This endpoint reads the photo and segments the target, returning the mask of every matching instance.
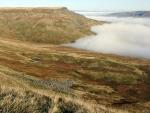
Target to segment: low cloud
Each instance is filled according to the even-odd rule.
[[[119,17],[117,22],[117,20],[114,21],[113,19],[113,23],[109,24],[105,24],[101,26],[97,26],[92,28],[92,31],[96,32],[98,34],[95,36],[91,36],[85,37],[76,41],[75,43],[68,45],[77,48],[89,50],[102,53],[116,54],[118,55],[135,57],[148,58],[150,58],[150,27],[149,23],[145,23],[149,21],[149,19],[136,19],[136,18],[132,20],[133,19],[129,19],[125,18],[129,21],[128,22],[123,19],[121,21]]]

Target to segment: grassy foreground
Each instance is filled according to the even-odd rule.
[[[150,60],[142,59],[137,59],[105,54],[101,54],[65,47],[58,45],[53,45],[59,43],[72,41],[72,38],[67,38],[67,41],[57,39],[57,36],[54,41],[49,37],[46,41],[43,36],[39,41],[35,41],[36,37],[32,40],[24,34],[23,39],[14,34],[17,26],[11,26],[12,21],[10,19],[8,22],[9,30],[7,31],[4,26],[0,28],[4,30],[1,34],[0,41],[0,113],[150,113]],[[1,9],[0,14],[1,20],[5,21],[5,16],[13,20],[13,23],[21,21],[27,23],[28,18],[32,20],[31,18],[36,17],[39,22],[46,17],[38,19],[37,15],[49,15],[48,9],[44,9],[43,11],[36,9],[29,10],[21,9],[23,10],[11,9]],[[89,24],[89,28],[95,22],[79,15],[78,16],[88,21],[84,24]],[[66,13],[59,13],[60,9],[51,9],[50,11],[61,14],[62,18]],[[22,14],[22,10],[28,14],[32,12],[32,15],[23,16],[27,19],[20,17]],[[28,29],[21,25],[23,35]],[[75,17],[70,21],[77,21],[77,23],[81,22]],[[19,17],[15,20],[12,19],[16,17],[16,13]],[[83,34],[85,35],[92,32],[90,31]],[[77,15],[70,12],[72,16]],[[30,28],[28,32],[33,32]],[[44,10],[48,13],[43,14]],[[69,33],[73,33],[72,32],[65,30]],[[44,20],[41,22],[48,22]],[[66,9],[62,9],[67,12]],[[34,15],[34,11],[37,13]],[[9,34],[11,31],[12,35]]]
[[[150,69],[149,60],[144,60],[120,57],[118,56],[93,53],[81,50],[63,47],[55,45],[37,44],[12,40],[0,40],[0,91],[1,89],[0,98],[0,110],[4,113],[8,111],[11,113],[67,113],[111,113],[150,113],[149,103],[150,97],[149,92],[150,84],[149,79],[150,81]]]

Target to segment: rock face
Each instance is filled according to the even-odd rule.
[[[150,15],[150,11],[137,11],[133,12],[127,12],[113,13],[106,16],[110,16],[123,17],[142,17],[140,18],[148,17],[149,19]]]
[[[26,41],[36,42],[43,43],[59,44],[68,42],[73,41],[83,36],[92,34],[91,30],[90,32],[90,28],[93,24],[94,25],[101,23],[94,20],[88,19],[83,16],[70,11],[66,8],[2,8],[4,9],[0,9],[0,37],[7,38],[11,38]]]

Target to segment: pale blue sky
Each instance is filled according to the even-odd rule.
[[[94,10],[107,11],[111,11],[128,10],[150,10],[150,0],[0,0],[0,7],[42,7],[47,6],[64,6],[70,8],[68,9],[79,10]]]

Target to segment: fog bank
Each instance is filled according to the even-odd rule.
[[[76,41],[75,43],[69,44],[67,45],[69,46],[77,48],[89,50],[102,53],[116,54],[118,55],[135,57],[148,58],[150,58],[150,27],[149,23],[145,23],[150,21],[149,19],[131,19],[118,18],[118,20],[110,20],[113,18],[109,18],[109,21],[113,21],[113,23],[109,24],[105,24],[101,26],[97,26],[92,28],[92,31],[96,32],[98,34],[95,36],[91,36],[85,37]]]

